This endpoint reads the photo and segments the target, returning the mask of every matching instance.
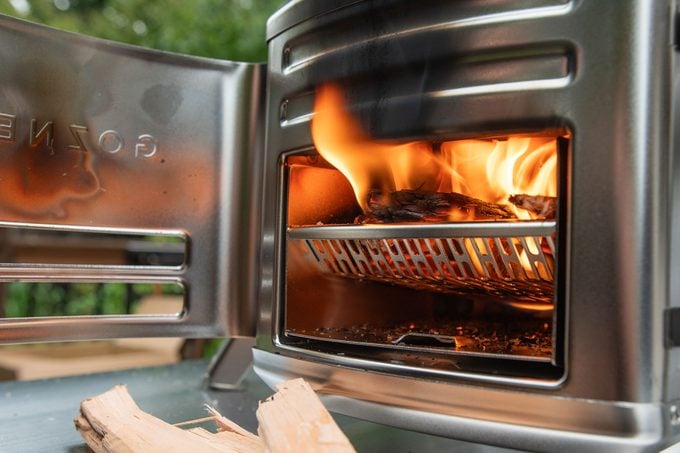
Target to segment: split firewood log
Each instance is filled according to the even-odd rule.
[[[557,197],[544,196],[538,195],[516,194],[510,196],[509,199],[510,203],[520,208],[533,213],[543,219],[556,219]]]
[[[256,414],[259,424],[258,433],[272,453],[314,453],[318,452],[339,453],[350,453],[355,451],[348,439],[336,424],[330,414],[325,408],[316,394],[303,379],[295,379],[277,385],[277,393],[260,404]]]
[[[221,435],[213,434],[206,431],[197,431],[185,430],[167,423],[141,410],[134,401],[125,386],[119,385],[104,393],[81,402],[80,411],[75,420],[76,427],[94,453],[147,452],[156,452],[160,453],[197,451],[214,452],[230,451],[251,452],[263,452],[265,448],[263,442],[235,433]]]
[[[371,190],[367,197],[368,210],[365,214],[357,217],[356,223],[384,223],[418,221],[423,222],[442,222],[450,219],[451,212],[457,210],[472,220],[512,219],[516,217],[507,206],[488,202],[458,193],[452,192],[438,192],[418,190],[402,190],[385,193],[379,190]]]
[[[157,453],[186,452],[234,452],[241,453],[286,452],[295,453],[316,452],[347,453],[355,452],[349,441],[336,424],[311,387],[300,378],[279,385],[277,393],[260,404],[256,414],[259,423],[258,436],[247,431],[209,407],[210,417],[171,425],[141,410],[136,404],[124,386],[120,385],[102,394],[83,401],[75,421],[76,428],[91,449],[96,453],[146,452]],[[209,420],[215,421],[220,431],[215,434],[201,428],[183,429],[178,426],[192,425]]]

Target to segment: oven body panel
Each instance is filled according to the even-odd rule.
[[[359,369],[357,363],[338,361],[332,367],[320,360],[298,359],[255,349],[255,371],[268,385],[273,386],[285,379],[302,376],[318,389],[325,404],[333,411],[387,425],[473,442],[531,451],[581,450],[592,451],[658,451],[659,447],[669,444],[666,408],[654,403],[629,404],[572,398],[555,399],[543,392],[519,392],[515,389],[490,386],[445,383],[405,377]]]
[[[679,119],[680,99],[680,62],[678,55],[679,36],[676,29],[673,41],[674,51],[671,58],[672,70],[672,81],[671,130],[672,150],[667,170],[669,175],[670,184],[669,191],[670,195],[668,204],[669,238],[668,248],[670,252],[668,259],[669,274],[675,276],[680,270],[680,213],[680,125]],[[667,312],[665,337],[667,349],[666,365],[667,369],[664,391],[664,399],[670,402],[673,415],[677,424],[678,404],[680,397],[680,352],[677,342],[671,341],[672,337],[677,334],[677,327],[673,328],[670,323],[671,313],[676,312],[680,306],[680,281],[676,278],[671,278],[669,282],[669,304]],[[677,16],[680,10],[676,1],[674,12]]]
[[[314,381],[328,394],[331,407],[356,416],[365,416],[407,427],[407,417],[394,415],[406,407],[433,423],[416,423],[417,429],[481,441],[482,420],[498,420],[496,409],[481,410],[485,400],[496,401],[502,393],[503,407],[528,426],[557,430],[554,440],[568,446],[584,442],[625,444],[615,436],[628,436],[632,450],[665,443],[674,434],[663,386],[668,374],[662,317],[668,304],[668,221],[669,185],[672,1],[645,2],[547,1],[527,2],[452,2],[356,2],[306,20],[295,17],[286,22],[281,11],[270,24],[262,270],[256,368],[270,383],[296,372]],[[310,125],[315,86],[326,81],[338,81],[345,87],[351,110],[377,138],[464,137],[532,130],[566,129],[572,133],[567,166],[566,215],[559,227],[565,235],[559,279],[563,282],[558,304],[564,326],[564,376],[551,380],[501,380],[488,375],[455,374],[440,378],[383,363],[287,347],[279,341],[284,279],[284,225],[280,171],[282,153],[312,148]],[[514,447],[545,449],[526,434],[509,428]],[[461,429],[457,417],[468,414],[473,407],[480,431]],[[454,396],[440,406],[441,396],[467,391],[480,396],[461,405]],[[594,428],[585,408],[591,403],[601,409],[601,424]],[[410,396],[408,402],[389,396],[379,383],[390,381],[384,388]],[[541,406],[549,407],[557,419],[546,425]],[[377,385],[373,393],[363,392],[364,386]],[[384,410],[373,410],[373,404],[384,404]],[[528,397],[538,404],[524,406]],[[289,8],[294,17],[301,9]]]
[[[116,235],[172,235],[184,240],[184,262],[171,265],[5,262],[0,265],[0,282],[95,282],[173,284],[184,287],[184,309],[175,315],[57,317],[38,319],[8,318],[0,320],[0,343],[108,338],[116,337],[254,335],[257,313],[254,304],[257,273],[261,149],[260,116],[263,88],[262,65],[228,62],[182,56],[108,42],[4,17],[0,18],[0,148],[2,155],[0,210],[0,240],[8,238],[7,229],[63,234]]]

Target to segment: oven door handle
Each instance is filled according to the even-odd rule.
[[[178,314],[141,316],[102,316],[39,318],[6,318],[0,320],[0,343],[147,336],[254,336],[257,315],[254,293],[257,286],[262,146],[260,128],[264,65],[195,58],[104,41],[0,16],[0,239],[5,252],[12,246],[12,240],[21,232],[79,234],[92,237],[115,235],[178,237],[185,244],[183,261],[170,265],[23,262],[0,252],[0,282],[83,282],[172,283],[184,287],[184,307]]]

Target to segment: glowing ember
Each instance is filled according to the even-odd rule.
[[[368,214],[370,194],[377,190],[385,194],[408,190],[461,194],[483,202],[504,205],[509,203],[509,197],[516,194],[547,197],[555,197],[557,193],[557,141],[555,137],[533,137],[513,136],[506,139],[462,140],[443,142],[437,151],[430,142],[420,141],[401,143],[375,140],[369,137],[355,118],[347,111],[342,91],[336,84],[325,84],[317,89],[312,130],[314,143],[319,153],[345,176],[350,183],[361,208]],[[447,221],[470,221],[490,218],[478,214],[479,209],[457,206],[452,206]],[[536,212],[509,205],[511,212],[519,219],[541,218],[540,211]]]

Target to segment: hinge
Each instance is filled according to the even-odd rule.
[[[680,1],[675,1],[671,7],[671,14],[672,16],[670,24],[671,29],[670,31],[671,45],[676,51],[680,45]]]
[[[675,307],[665,310],[665,345],[669,348],[680,346],[680,307]]]

